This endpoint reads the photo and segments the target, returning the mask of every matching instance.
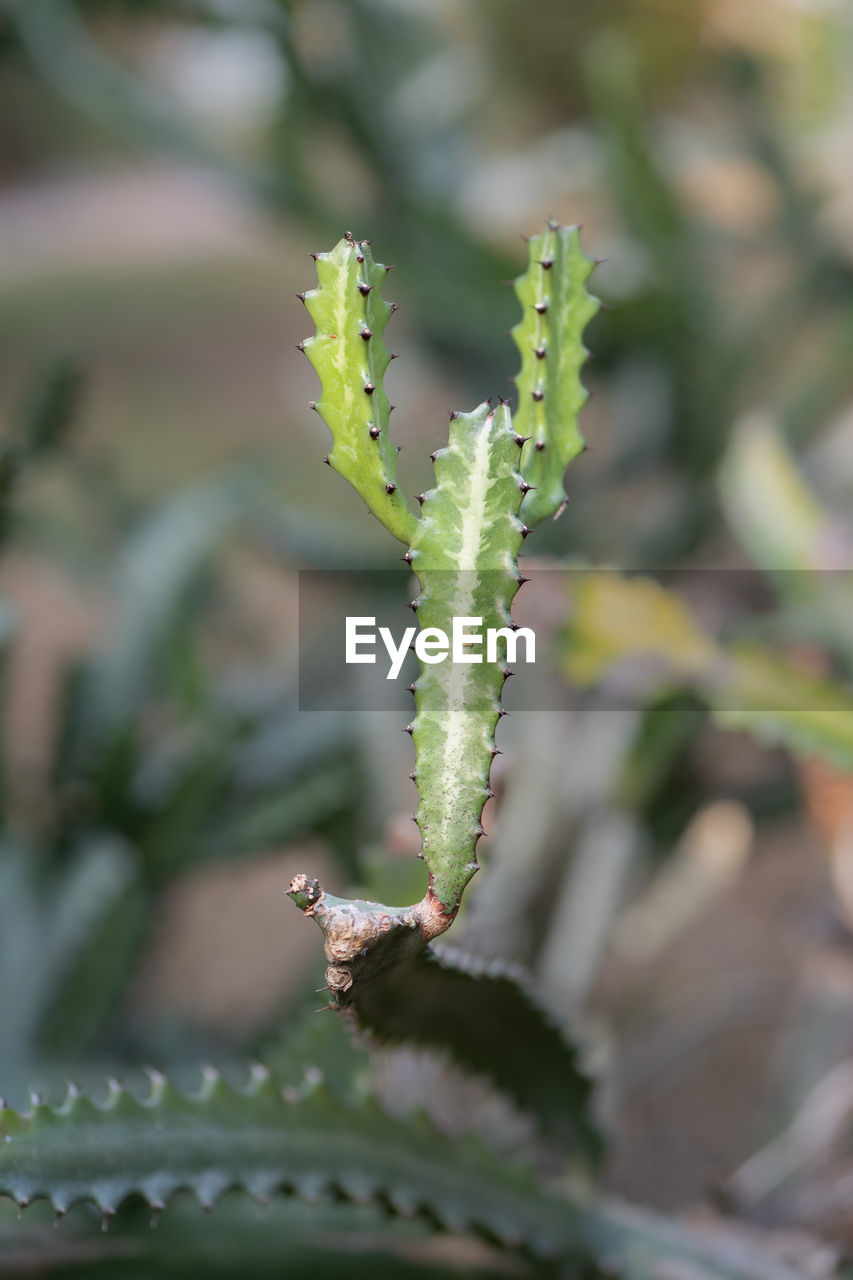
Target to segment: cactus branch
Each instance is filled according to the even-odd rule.
[[[522,307],[522,318],[511,332],[521,355],[521,367],[516,377],[518,406],[514,416],[516,429],[521,436],[533,438],[522,469],[531,489],[522,506],[522,519],[529,528],[550,515],[559,514],[567,498],[563,485],[564,471],[585,446],[576,420],[588,396],[580,380],[580,370],[589,353],[583,342],[583,330],[599,308],[599,301],[587,292],[586,284],[597,263],[581,252],[579,227],[564,227],[551,220],[543,232],[528,241],[529,261],[527,270],[515,280],[515,290]]]
[[[316,333],[299,344],[322,380],[322,395],[314,406],[332,431],[333,443],[327,462],[353,485],[371,510],[394,536],[407,543],[411,541],[415,519],[398,490],[396,476],[396,451],[388,432],[390,408],[382,380],[391,358],[381,339],[394,306],[383,299],[380,291],[388,269],[373,259],[369,244],[346,235],[330,253],[316,254],[318,286],[300,296],[315,323]]]

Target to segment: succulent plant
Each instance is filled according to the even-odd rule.
[[[507,400],[485,401],[469,413],[452,412],[447,446],[434,452],[435,486],[418,496],[419,514],[408,508],[397,482],[396,451],[389,434],[390,407],[382,380],[390,360],[382,336],[394,308],[380,293],[389,269],[374,260],[369,243],[347,234],[330,252],[316,254],[318,286],[299,295],[315,324],[315,333],[299,344],[321,378],[322,396],[314,405],[332,432],[333,445],[325,461],[351,483],[375,516],[407,547],[403,558],[417,577],[420,590],[411,604],[421,630],[451,633],[453,618],[480,618],[485,628],[514,629],[511,606],[523,578],[517,558],[529,530],[546,516],[559,514],[565,504],[564,471],[584,446],[576,419],[587,397],[578,374],[587,355],[582,332],[599,305],[586,289],[595,262],[581,252],[578,228],[551,223],[528,241],[528,268],[514,283],[523,314],[512,332],[522,360],[516,380],[518,407],[514,415]],[[510,672],[505,660],[445,665],[424,662],[412,688],[417,712],[406,731],[413,737],[419,803],[415,815],[430,881],[424,899],[407,909],[334,898],[308,877],[298,875],[290,888],[293,901],[316,920],[325,934],[328,985],[337,1004],[352,1004],[369,975],[442,934],[456,917],[465,887],[477,870],[476,852],[490,781],[503,684]]]

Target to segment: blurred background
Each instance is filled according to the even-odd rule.
[[[408,771],[394,715],[299,712],[295,647],[299,569],[390,568],[395,546],[344,483],[321,465],[328,432],[308,407],[317,381],[295,344],[309,332],[297,293],[315,280],[311,257],[350,230],[395,270],[388,379],[403,488],[412,495],[430,483],[429,452],[443,443],[448,412],[512,390],[513,279],[545,218],[580,224],[605,309],[588,329],[586,453],[569,472],[567,512],[530,541],[530,556],[644,570],[745,570],[762,599],[761,637],[800,670],[845,684],[853,656],[847,577],[821,592],[818,569],[849,570],[853,481],[853,14],[846,0],[543,0],[533,8],[497,0],[8,0],[0,4],[0,483],[2,494],[2,850],[0,854],[0,1065],[9,1097],[114,1063],[224,1061],[260,1050],[321,983],[320,938],[282,896],[292,874],[306,870],[331,889],[405,903],[422,894]],[[701,694],[675,679],[632,711],[603,711],[566,681],[559,714],[520,713],[502,726],[496,806],[455,942],[532,968],[558,1019],[583,1025],[601,1079],[609,1187],[649,1205],[679,1210],[711,1195],[755,1218],[852,1236],[840,1186],[853,1175],[853,788],[836,752],[779,746],[718,724]],[[377,1085],[397,1107],[429,1091],[430,1058],[400,1065],[386,1051]],[[725,634],[729,590],[717,571],[701,606]],[[508,913],[506,886],[523,869],[530,896]],[[558,637],[568,604],[555,598],[551,628]],[[457,1123],[477,1110],[461,1087]]]

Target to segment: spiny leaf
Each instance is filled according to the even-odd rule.
[[[388,432],[390,408],[382,381],[390,359],[381,339],[393,308],[380,294],[388,268],[373,260],[368,241],[356,241],[348,234],[329,252],[316,255],[318,287],[301,295],[316,326],[316,333],[300,344],[322,381],[322,396],[315,406],[333,433],[333,446],[327,458],[330,465],[350,482],[381,522],[400,540],[410,543],[416,520],[396,486],[396,451]]]
[[[392,1275],[398,1280],[504,1280],[515,1276],[519,1280],[555,1280],[552,1268],[516,1254],[510,1256],[498,1245],[468,1235],[448,1238],[425,1218],[391,1218],[382,1204],[355,1204],[336,1201],[274,1200],[261,1210],[242,1192],[223,1195],[214,1213],[203,1217],[192,1201],[177,1199],[156,1220],[157,1230],[151,1230],[152,1212],[146,1205],[128,1204],[111,1223],[109,1232],[70,1237],[65,1222],[58,1231],[46,1225],[14,1252],[24,1274],[45,1274],[36,1268],[62,1263],[61,1280],[119,1280],[232,1280],[243,1274],[257,1280],[385,1280]],[[4,1262],[2,1229],[0,1225],[0,1268]]]
[[[591,1113],[592,1083],[580,1065],[578,1050],[555,1025],[529,989],[522,972],[496,961],[482,961],[453,948],[431,946],[377,976],[372,983],[355,986],[352,1007],[358,1019],[380,1042],[420,1044],[445,1051],[462,1068],[488,1078],[521,1108],[534,1116],[544,1136],[562,1147],[567,1157],[575,1163],[596,1164],[602,1144]]]
[[[799,1242],[802,1259],[811,1257],[807,1272],[797,1259],[785,1261],[785,1245],[793,1255],[791,1238],[776,1240],[772,1234],[740,1224],[709,1220],[698,1223],[661,1217],[651,1212],[615,1201],[588,1204],[579,1214],[581,1235],[587,1248],[607,1269],[607,1273],[623,1280],[661,1280],[683,1276],[696,1280],[804,1280],[804,1274],[822,1280],[841,1274],[831,1250],[825,1249],[822,1257],[816,1257],[815,1243],[802,1236]]]
[[[585,446],[577,424],[578,415],[588,396],[580,380],[580,370],[589,353],[583,343],[583,330],[598,310],[599,302],[587,292],[586,284],[596,264],[581,252],[579,227],[563,227],[552,220],[542,233],[528,240],[529,267],[514,283],[522,309],[522,320],[511,330],[523,362],[516,380],[518,407],[513,418],[518,433],[533,440],[526,452],[523,474],[532,488],[522,506],[522,518],[529,527],[560,510],[567,499],[562,480],[567,467]]]
[[[124,549],[118,574],[119,596],[117,621],[109,648],[90,663],[86,671],[77,732],[88,741],[115,732],[134,717],[155,660],[184,594],[218,543],[257,499],[258,486],[246,473],[234,472],[185,491],[167,501],[135,531]],[[70,732],[71,746],[76,745]]]
[[[692,686],[707,701],[718,720],[726,727],[747,729],[763,739],[781,744],[797,752],[817,754],[843,769],[853,769],[853,696],[848,690],[801,669],[774,650],[741,642],[725,646],[704,633],[680,598],[652,580],[640,577],[626,578],[610,570],[579,575],[574,588],[571,621],[565,637],[565,668],[569,678],[584,686],[603,681],[614,669],[648,675],[647,690],[657,693],[672,686]]]
[[[424,495],[422,519],[418,522],[411,545],[411,564],[422,588],[415,604],[421,632],[435,627],[450,636],[454,618],[479,618],[483,628],[506,629],[513,626],[510,608],[519,584],[517,558],[524,531],[517,514],[526,488],[518,469],[520,454],[507,406],[483,404],[470,414],[457,414],[451,423],[449,443],[435,455],[437,486]],[[455,912],[465,887],[477,869],[475,847],[482,831],[480,820],[489,789],[490,768],[495,749],[494,737],[506,669],[504,660],[489,661],[486,652],[468,651],[480,661],[423,664],[416,686],[416,716],[412,723],[419,802],[416,816],[433,891],[446,912]]]
[[[85,964],[93,933],[100,933],[126,897],[134,879],[133,860],[120,842],[104,839],[90,844],[62,875],[45,879],[40,862],[28,851],[5,846],[0,857],[0,1008],[0,1058],[7,1067],[16,1062],[26,1061],[45,1032],[45,1021],[52,1022],[52,1012],[65,991],[68,1001],[63,1020],[67,1029],[90,1025],[103,1001],[108,1003],[114,982],[112,973],[102,974],[93,989],[83,988],[69,994],[65,985],[69,974],[80,973],[78,966]]]
[[[202,1205],[213,1205],[226,1189],[239,1186],[260,1200],[282,1191],[311,1199],[327,1194],[361,1202],[381,1201],[399,1216],[424,1211],[446,1229],[479,1231],[506,1243],[523,1244],[538,1256],[566,1253],[573,1249],[573,1215],[565,1202],[540,1191],[528,1171],[499,1162],[476,1142],[448,1142],[422,1116],[404,1123],[390,1119],[369,1099],[357,1106],[342,1104],[321,1086],[288,1102],[265,1069],[256,1067],[246,1088],[233,1088],[208,1069],[200,1093],[186,1097],[158,1073],[152,1073],[151,1095],[143,1101],[114,1083],[105,1102],[99,1104],[73,1090],[56,1109],[36,1100],[25,1115],[6,1108],[0,1114],[0,1191],[23,1204],[47,1198],[59,1214],[81,1199],[94,1202],[105,1216],[112,1215],[125,1198],[136,1193],[154,1207],[162,1207],[178,1189],[192,1189]]]
[[[816,570],[827,567],[832,540],[828,520],[798,471],[794,460],[767,419],[753,415],[738,424],[729,441],[720,471],[720,489],[728,518],[737,536],[756,564],[766,570]]]

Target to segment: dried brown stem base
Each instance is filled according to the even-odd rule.
[[[431,885],[422,901],[409,907],[397,908],[367,901],[336,898],[326,893],[315,879],[299,874],[291,882],[289,895],[306,916],[311,916],[324,932],[324,951],[329,964],[325,974],[332,1000],[337,1007],[343,1008],[352,1003],[357,989],[385,970],[404,961],[446,931],[455,917],[457,909],[447,910],[437,898]]]

